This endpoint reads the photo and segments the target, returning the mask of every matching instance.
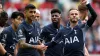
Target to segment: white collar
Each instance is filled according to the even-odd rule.
[[[4,27],[0,27],[0,33],[3,31]]]

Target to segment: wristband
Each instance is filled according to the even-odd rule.
[[[88,2],[87,0],[86,5],[89,4],[89,0]]]

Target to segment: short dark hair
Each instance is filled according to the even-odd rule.
[[[11,16],[11,19],[15,19],[19,16],[20,16],[24,18],[24,14],[20,12],[16,11],[17,12],[13,12]]]
[[[0,13],[0,18],[8,18],[8,16],[7,12],[3,11]]]
[[[3,10],[0,14],[0,25],[1,27],[5,26],[6,22],[8,19],[8,14],[4,11]]]
[[[29,4],[25,6],[25,10],[33,9],[37,9],[36,8],[33,4]]]
[[[62,12],[58,9],[52,9],[51,12],[51,14],[56,13],[62,14],[60,13]]]

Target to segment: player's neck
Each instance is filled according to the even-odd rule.
[[[25,19],[27,20],[26,21],[28,24],[32,24],[32,20]]]
[[[13,24],[11,25],[14,31],[16,32],[17,30],[17,26],[16,28],[14,24]]]
[[[53,23],[53,26],[58,29],[59,29],[60,25],[60,23]]]
[[[78,22],[74,23],[70,22],[70,27],[73,28],[78,24]]]

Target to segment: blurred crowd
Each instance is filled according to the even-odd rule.
[[[3,5],[4,10],[8,13],[8,18],[9,16],[8,23],[9,24],[11,24],[10,19],[10,15],[11,17],[12,12],[17,11],[25,12],[24,11],[24,7],[28,4],[30,3],[34,5],[40,10],[41,18],[39,22],[40,22],[41,27],[42,27],[51,23],[50,14],[50,10],[53,8],[57,8],[61,10],[62,12],[62,24],[66,26],[66,22],[67,23],[69,19],[68,20],[67,14],[68,10],[72,7],[78,7],[79,3],[79,0],[0,0],[0,3],[4,4]],[[88,49],[89,53],[96,54],[100,54],[100,21],[99,23],[100,17],[100,0],[88,0],[88,2],[90,2],[92,6],[95,10],[97,12],[98,16],[94,24],[93,25],[88,31],[86,35],[86,41],[85,41],[87,49]]]

